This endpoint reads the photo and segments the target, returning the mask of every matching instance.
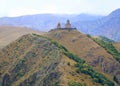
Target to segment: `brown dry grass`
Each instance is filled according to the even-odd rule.
[[[114,43],[113,45],[120,51],[120,42],[116,42],[118,43]]]
[[[13,41],[17,39],[23,35],[31,33],[42,34],[44,34],[44,32],[35,31],[29,28],[24,27],[20,27],[6,26],[0,26],[0,48],[2,48],[7,45]]]

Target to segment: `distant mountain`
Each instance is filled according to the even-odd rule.
[[[83,21],[85,22],[81,21],[74,23],[74,26],[75,24],[78,29],[79,27],[79,30],[87,34],[96,35],[106,36],[107,37],[116,41],[120,41],[120,9],[118,9],[116,10],[109,14],[109,15],[97,20],[93,21]]]
[[[99,27],[97,27],[94,33],[94,35],[103,35],[112,39],[117,40],[115,41],[120,41],[120,9],[118,9],[114,11],[109,15],[107,16],[102,20],[100,21],[104,22],[100,24]],[[96,33],[98,34],[95,34]]]
[[[55,14],[39,14],[37,15],[31,15],[16,17],[8,17],[0,18],[0,25],[6,25],[19,26],[23,26],[28,27],[42,31],[49,31],[51,29],[55,28],[58,22],[60,22],[62,23],[63,26],[67,19],[70,19],[71,22],[76,22],[80,20],[81,21],[95,20],[100,18],[103,16],[90,15],[86,14],[74,15],[69,15],[63,14],[59,15]]]

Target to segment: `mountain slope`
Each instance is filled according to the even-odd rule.
[[[119,31],[120,27],[120,23],[119,25],[120,19],[120,9],[118,9],[114,11],[109,14],[109,15],[97,20],[93,21],[84,21],[86,22],[79,21],[74,23],[74,26],[75,24],[78,29],[79,27],[79,30],[85,33],[93,35],[98,35],[105,36],[116,41],[120,41],[120,29]]]
[[[31,33],[44,34],[44,32],[35,31],[29,28],[23,27],[19,27],[5,26],[0,26],[0,48],[2,48],[13,41],[17,39],[21,36],[25,34]]]
[[[52,86],[56,85],[65,86],[71,86],[71,84],[78,84],[78,82],[85,85],[85,84],[88,86],[101,86],[101,84],[97,83],[91,79],[92,78],[87,75],[82,73],[78,74],[76,71],[75,64],[77,63],[76,61],[71,59],[63,53],[63,47],[55,42],[50,40],[50,39],[34,34],[27,34],[29,35],[25,35],[20,38],[7,46],[0,51],[0,85],[3,86],[45,86]]]
[[[107,77],[112,80],[113,80],[114,75],[120,76],[119,69],[120,71],[120,63],[114,59],[112,55],[111,55],[103,48],[97,44],[92,40],[90,39],[85,35],[77,31],[73,31],[61,30],[54,30],[56,31],[52,31],[45,35],[55,40],[64,46],[71,52],[74,54],[79,56],[90,64],[95,69],[101,73],[102,73]]]
[[[94,34],[96,35],[100,35],[104,34],[104,36],[111,38],[118,41],[120,40],[120,29],[119,31],[120,27],[119,23],[120,21],[120,9],[118,9],[114,11],[106,17],[106,18],[102,20],[104,23],[105,24],[101,24],[98,28],[97,26],[96,30]],[[96,33],[98,34],[95,34]]]

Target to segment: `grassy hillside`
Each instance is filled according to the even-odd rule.
[[[32,33],[43,34],[43,32],[41,32],[35,31],[29,28],[23,27],[25,28],[21,27],[17,27],[7,26],[0,26],[0,48],[2,48],[11,42],[15,40],[21,36],[25,34]]]
[[[78,62],[74,60],[69,58],[65,53],[66,49],[60,45],[53,41],[44,37],[37,35],[33,34],[29,35],[31,34],[27,35],[25,35],[10,44],[4,48],[0,51],[0,86],[27,86],[25,85],[30,86],[71,86],[77,84],[79,84],[79,86],[101,86],[101,84],[95,82],[89,75],[82,73],[77,73],[76,70],[75,64]]]
[[[92,40],[85,35],[77,31],[73,31],[59,30],[53,30],[55,31],[51,31],[47,34],[45,35],[55,40],[66,47],[68,50],[74,54],[79,56],[86,61],[96,70],[103,74],[108,78],[113,81],[115,80],[113,79],[115,75],[118,77],[119,77],[120,73],[119,74],[120,67],[120,63],[114,59],[112,55],[107,52],[104,48],[100,46]]]

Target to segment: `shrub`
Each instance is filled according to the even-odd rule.
[[[114,74],[113,80],[117,83],[119,83],[118,77],[115,75]]]
[[[67,65],[70,66],[70,62],[68,62]]]
[[[81,83],[77,82],[70,81],[69,83],[68,81],[68,85],[71,86],[83,86]]]

